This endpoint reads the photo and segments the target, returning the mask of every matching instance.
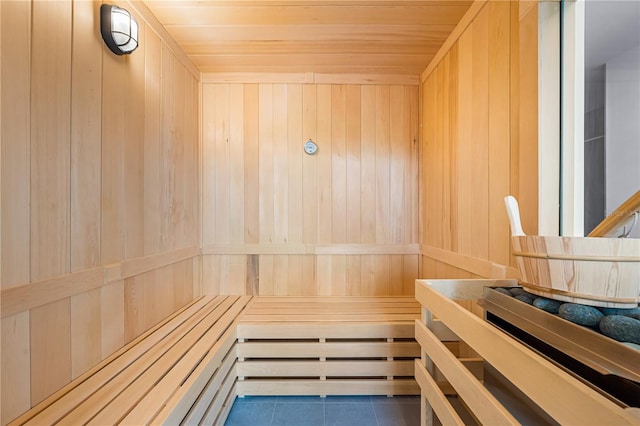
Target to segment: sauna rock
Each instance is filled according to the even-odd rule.
[[[542,297],[538,297],[533,301],[533,305],[538,308],[547,312],[554,314],[558,314],[560,306],[564,303],[556,300],[546,298]]]
[[[560,317],[577,324],[592,327],[597,326],[604,317],[604,314],[596,308],[591,306],[569,303],[560,305],[558,313]]]
[[[621,342],[628,342],[636,344],[640,344],[640,320],[622,315],[611,315],[603,318],[600,322],[599,327],[601,332],[605,335]]]

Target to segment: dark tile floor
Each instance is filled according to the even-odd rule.
[[[299,426],[418,426],[420,422],[420,401],[418,397],[354,396],[306,397],[289,396],[291,397],[271,396],[267,397],[253,397],[237,398],[224,426],[281,426],[286,425]]]

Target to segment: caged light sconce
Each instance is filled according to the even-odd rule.
[[[126,10],[112,5],[103,4],[100,9],[101,21],[101,32],[103,40],[112,52],[118,55],[131,54],[138,46],[138,24],[134,17]]]

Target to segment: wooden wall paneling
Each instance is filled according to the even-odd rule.
[[[144,318],[145,330],[150,328],[163,318],[172,312],[173,304],[173,289],[171,281],[172,276],[169,266],[152,271],[143,274],[144,284]]]
[[[402,295],[414,295],[415,289],[415,280],[420,277],[419,272],[419,255],[403,255],[403,284]]]
[[[273,154],[274,146],[273,134],[274,130],[274,123],[273,108],[274,100],[273,85],[267,84],[259,84],[259,148],[258,152],[259,160],[259,213],[260,235],[259,242],[264,243],[273,243],[274,205],[274,158]],[[262,269],[262,260],[259,265]]]
[[[171,165],[171,171],[169,183],[171,186],[171,193],[169,214],[170,218],[170,230],[172,243],[169,248],[172,249],[185,246],[186,242],[185,225],[186,211],[188,207],[184,189],[185,179],[185,172],[187,166],[185,155],[186,136],[185,132],[184,107],[186,84],[184,77],[186,70],[182,63],[174,56],[172,56],[173,64],[173,124],[171,144],[171,154],[169,158]]]
[[[360,242],[365,243],[372,244],[376,243],[376,156],[376,86],[361,86],[361,93],[361,180],[361,193],[360,197],[361,201],[360,205],[361,209],[360,228]],[[367,279],[362,282],[368,282]]]
[[[402,295],[404,287],[404,268],[403,255],[389,255],[389,262],[390,266],[389,271],[389,295]]]
[[[70,272],[70,142],[71,46],[72,10],[70,1],[36,2],[32,4],[32,25],[39,31],[32,31],[31,82],[31,145],[30,149],[31,177],[30,181],[31,193],[30,225],[31,243],[30,249],[31,271],[30,279],[35,281]]]
[[[473,51],[472,106],[473,110],[472,121],[472,131],[473,137],[472,150],[473,158],[471,171],[473,183],[471,198],[471,204],[474,214],[472,221],[472,236],[473,244],[471,254],[477,258],[488,259],[489,236],[488,231],[488,196],[489,192],[488,169],[489,160],[488,151],[488,143],[489,69],[488,57],[489,53],[489,16],[490,8],[485,6],[477,16],[472,25],[473,43]]]
[[[259,290],[258,294],[262,296],[269,296],[274,295],[274,255],[259,255]]]
[[[288,192],[287,221],[288,225],[287,234],[287,243],[303,243],[304,228],[303,205],[303,164],[304,158],[303,144],[306,140],[303,135],[303,86],[299,84],[288,84],[287,89],[287,122]],[[283,293],[289,295],[303,295],[303,271],[304,263],[302,255],[288,255],[287,259],[288,265],[288,274],[287,281],[283,284],[287,287],[282,289]]]
[[[390,86],[376,86],[375,141],[375,147],[376,151],[375,160],[376,177],[375,182],[375,221],[376,227],[375,240],[377,244],[383,244],[389,242],[390,236],[390,203],[391,199],[390,172],[391,155],[390,150],[390,112],[391,108],[390,101]],[[389,256],[378,256],[375,264],[374,295],[380,295],[389,294],[389,275],[390,269]]]
[[[125,344],[125,303],[124,305],[125,290],[124,281],[118,281],[102,287],[101,289],[102,307],[101,311],[102,337],[101,347],[102,355],[102,359],[107,357]],[[169,315],[170,312],[160,318],[159,320]]]
[[[316,256],[312,255],[303,255],[303,268],[302,273],[303,277],[302,290],[302,294],[305,296],[309,296],[317,294],[317,273]]]
[[[376,154],[375,158],[376,176],[375,182],[376,186],[376,207],[375,211],[376,217],[376,243],[383,244],[389,242],[390,218],[389,212],[390,204],[390,135],[390,86],[376,86],[376,115],[375,128]]]
[[[161,171],[160,154],[160,109],[161,49],[161,39],[152,31],[146,31],[144,52],[145,66],[144,141],[144,231],[144,255],[150,255],[160,252],[161,227],[160,223],[162,212],[160,204],[160,175]]]
[[[30,343],[30,311],[25,311],[18,314],[2,318],[1,323],[2,328],[0,336],[1,340],[0,350],[1,356],[1,401],[2,408],[0,421],[3,425],[31,407],[30,376],[31,372],[30,367],[31,354]],[[5,3],[0,7],[5,8]]]
[[[434,210],[432,219],[434,222],[432,240],[434,245],[438,247],[444,247],[444,224],[443,185],[446,178],[445,176],[448,172],[443,166],[443,154],[446,141],[444,133],[444,122],[447,112],[445,106],[444,80],[446,55],[444,59],[436,68],[433,74],[435,86],[435,105],[436,115],[434,119],[433,137],[432,141],[433,143],[431,163],[434,181],[433,190],[430,194],[429,202],[433,204]]]
[[[221,256],[217,255],[204,255],[202,258],[202,291],[204,295],[220,295],[220,283],[219,279],[220,269],[220,260]]]
[[[332,271],[331,278],[331,295],[339,296],[342,295],[350,295],[347,291],[347,255],[331,255],[331,267]]]
[[[139,231],[144,228],[144,159],[145,103],[145,57],[144,53],[145,45],[141,44],[138,54],[128,56],[128,68],[125,97],[124,107],[126,111],[125,122],[124,149],[124,205],[125,259],[131,259],[144,256],[144,233]],[[140,38],[145,40],[146,26],[141,25],[139,31]]]
[[[450,106],[451,98],[450,86],[449,82],[451,71],[450,63],[451,55],[447,53],[443,60],[441,81],[442,87],[443,101],[442,106],[443,116],[440,130],[442,143],[440,145],[441,169],[442,175],[441,194],[441,213],[440,215],[442,223],[442,247],[450,250],[452,237],[450,200],[451,198],[451,183],[450,154],[451,137],[450,130],[450,123],[452,119]]]
[[[350,256],[346,256],[346,294],[354,296],[358,296],[362,295],[362,283],[361,285],[362,277],[361,269],[362,260],[362,256],[358,255],[352,255]]]
[[[201,224],[201,213],[200,178],[201,174],[200,167],[201,140],[200,133],[200,122],[201,118],[200,113],[201,104],[200,99],[200,84],[198,80],[186,71],[185,77],[191,90],[185,101],[186,103],[185,111],[186,117],[187,136],[185,143],[189,150],[189,163],[187,168],[188,180],[186,183],[187,202],[187,206],[191,206],[187,213],[187,234],[188,236],[187,245],[190,246],[202,247],[200,234]]]
[[[230,122],[229,110],[230,106],[229,97],[229,84],[220,84],[214,86],[214,117],[213,126],[215,149],[215,162],[213,166],[215,170],[215,188],[214,199],[216,223],[215,224],[215,243],[230,243],[230,230],[232,218],[230,214],[230,140],[229,130]]]
[[[471,174],[472,162],[472,145],[474,138],[471,118],[473,111],[472,107],[473,51],[473,38],[472,31],[466,31],[461,36],[458,42],[459,74],[458,107],[458,131],[457,150],[458,190],[457,196],[458,214],[458,223],[457,236],[459,253],[468,254],[472,253],[472,224],[474,208],[471,203],[471,194],[473,183]]]
[[[289,194],[288,169],[288,105],[287,84],[274,84],[273,87],[273,163],[273,222],[272,226],[273,230],[273,237],[272,242],[277,243],[286,243],[288,240],[288,229],[289,215],[288,210],[289,202],[288,198]],[[287,259],[276,259],[274,266],[279,265],[286,270],[287,266]],[[283,286],[286,288],[286,281]],[[276,282],[276,286],[281,284]]]
[[[331,137],[332,123],[332,90],[331,85],[317,85],[317,141],[319,148],[315,155],[318,159],[317,177],[318,183],[317,201],[318,205],[317,240],[319,244],[331,244],[333,235],[332,226],[332,214],[333,210],[332,203],[333,182],[332,181],[332,162],[333,150]],[[326,285],[331,285],[320,280],[318,283],[321,289]],[[323,289],[320,294],[327,294]]]
[[[176,197],[176,165],[177,133],[175,108],[176,98],[175,59],[171,51],[165,43],[161,43],[160,50],[160,166],[159,182],[160,208],[161,213],[160,224],[160,251],[166,251],[176,248],[176,236],[175,223],[179,214]]]
[[[105,78],[103,84],[102,109],[102,199],[101,206],[102,210],[101,251],[103,264],[117,263],[125,260],[126,225],[125,220],[125,178],[124,163],[126,115],[127,79],[128,64],[124,58],[113,55],[105,46],[103,52],[103,74]]]
[[[346,168],[347,164],[346,153],[346,89],[344,85],[331,85],[331,118],[330,120],[331,130],[331,229],[332,233],[331,240],[334,243],[347,243],[347,172]]]
[[[510,66],[509,61],[510,39],[510,4],[505,2],[489,2],[490,15],[489,20],[489,94],[489,151],[488,176],[489,180],[488,219],[489,250],[488,258],[494,262],[506,265],[510,265],[510,232],[508,220],[504,207],[504,196],[509,195],[510,163],[509,151],[510,139],[510,97],[509,78]]]
[[[357,85],[346,85],[345,104],[346,126],[345,132],[346,142],[346,211],[347,218],[346,229],[346,242],[351,243],[361,243],[361,237],[361,133],[361,86]],[[353,258],[348,258],[347,263],[353,262]],[[355,262],[353,265],[356,268]]]
[[[317,228],[318,218],[318,172],[319,154],[314,155],[304,155],[302,160],[303,174],[303,192],[302,197],[303,213],[303,243],[318,243],[318,232]],[[319,144],[319,152],[325,145],[318,140],[317,125],[317,85],[309,84],[303,85],[303,97],[302,126],[303,138],[305,141],[310,139]],[[305,261],[305,270],[308,275],[308,269],[312,264],[315,269],[315,262]]]
[[[288,274],[288,287],[285,294],[291,296],[300,296],[304,295],[304,279],[305,281],[304,272],[304,255],[289,255],[288,258],[289,265]]]
[[[259,171],[259,132],[259,88],[257,84],[244,84],[244,96],[243,100],[244,114],[243,118],[244,128],[244,177],[245,181],[244,194],[244,243],[258,243],[260,238],[260,220]]]
[[[70,300],[67,298],[30,310],[30,319],[31,381],[31,404],[35,405],[71,380],[71,357]]]
[[[364,255],[360,256],[361,260],[361,296],[371,296],[375,294],[374,289],[375,289],[375,285],[374,281],[375,275],[374,265],[376,260],[374,255]]]
[[[520,89],[519,84],[520,62],[519,58],[520,54],[519,50],[520,46],[520,21],[519,16],[520,2],[516,3],[510,3],[510,40],[509,61],[510,71],[509,78],[510,84],[509,88],[510,92],[510,131],[509,135],[510,139],[509,165],[510,173],[509,186],[510,194],[519,200],[519,161],[520,117],[519,111],[520,103]],[[516,267],[516,262],[514,257],[510,255],[510,267]]]
[[[1,135],[1,206],[0,213],[2,222],[0,277],[2,290],[30,281],[30,275],[30,174],[31,126],[30,122],[31,110],[30,103],[31,81],[30,77],[31,61],[31,2],[3,2],[0,25],[2,58],[0,75],[2,88],[1,99],[2,118]]]
[[[458,180],[458,153],[457,149],[458,145],[458,123],[459,117],[458,113],[459,89],[459,69],[458,64],[459,60],[458,43],[454,43],[448,55],[449,63],[448,85],[449,87],[449,128],[449,138],[448,151],[449,161],[447,166],[449,178],[448,186],[449,198],[449,213],[447,221],[450,228],[450,239],[448,242],[448,250],[457,251],[458,247],[458,219],[459,215],[458,204],[458,193],[459,189]]]
[[[141,276],[124,279],[124,342],[127,343],[134,339],[145,331],[145,317],[144,315],[145,299],[144,289],[145,291],[144,278]]]
[[[405,110],[404,91],[404,86],[391,86],[389,94],[390,109],[389,114],[390,153],[389,176],[390,195],[389,200],[389,238],[386,243],[404,243],[410,241],[405,239],[405,230],[410,224],[410,215],[405,201],[410,199],[411,195],[410,191],[411,187],[405,179],[405,174],[408,168],[410,158],[408,150],[409,143],[408,132],[404,118],[410,114]],[[394,284],[392,281],[392,289]]]
[[[274,255],[273,258],[273,294],[279,296],[283,296],[287,295],[288,290],[289,286],[289,255]]]
[[[92,268],[101,264],[101,193],[95,189],[101,187],[101,113],[102,103],[102,41],[96,28],[100,25],[97,21],[99,3],[73,0],[73,42],[71,102],[71,272]]]
[[[91,367],[102,360],[102,326],[101,322],[102,318],[102,290],[98,288],[74,296],[70,298],[71,332],[71,377],[76,378]]]
[[[288,154],[289,150],[288,127],[288,84],[273,84],[273,108],[272,112],[273,122],[273,134],[272,138],[273,144],[273,187],[273,221],[271,225],[273,230],[273,237],[272,242],[279,244],[288,242],[289,224],[289,161]],[[273,295],[285,295],[288,289],[288,283],[289,255],[283,255],[273,256]]]
[[[303,135],[303,86],[299,84],[289,84],[287,88],[287,126],[288,188],[288,221],[287,240],[290,243],[303,243],[303,228],[304,224],[303,215],[303,162],[304,158],[303,144],[306,140]],[[290,256],[289,260],[291,264],[299,261]],[[301,258],[299,258],[301,266]]]
[[[374,270],[373,296],[377,296],[390,295],[390,255],[376,255],[373,260],[374,264],[373,272]]]
[[[422,243],[433,245],[434,226],[435,206],[430,195],[435,192],[435,185],[434,172],[431,166],[434,156],[433,148],[434,146],[435,96],[435,90],[434,77],[430,76],[423,84],[422,95],[423,113],[424,115],[422,127],[423,134],[422,139],[421,165],[422,175],[421,189],[422,193],[422,235],[420,236]]]
[[[333,270],[332,269],[332,255],[316,255],[316,272],[317,270],[316,279],[316,292],[314,295],[326,296],[331,295],[332,287]]]
[[[202,203],[201,207],[202,221],[202,242],[204,246],[216,243],[215,232],[217,220],[215,199],[216,195],[216,173],[215,160],[216,156],[215,147],[215,109],[214,105],[215,95],[215,85],[207,84],[202,86],[202,109],[201,113],[203,122],[202,127],[202,176],[201,180],[202,184]],[[207,268],[212,265],[208,264]],[[209,274],[204,274],[205,277]]]
[[[243,255],[237,255],[233,256],[230,256],[230,270],[229,274],[230,280],[228,284],[229,293],[223,293],[221,294],[246,295],[245,285],[248,272],[248,267],[247,256]]]
[[[411,163],[411,167],[409,177],[409,181],[412,186],[411,192],[412,194],[410,210],[411,214],[411,225],[408,229],[410,237],[410,241],[414,242],[419,241],[420,235],[420,231],[421,213],[422,209],[420,201],[420,158],[420,120],[421,118],[420,113],[421,109],[420,104],[420,87],[412,86],[405,86],[405,101],[408,105],[407,111],[409,115],[410,131],[409,136],[411,147],[410,153]]]
[[[231,84],[229,88],[229,165],[230,174],[229,203],[230,212],[229,237],[230,242],[236,243],[240,243],[244,242],[245,216],[245,176],[244,165],[245,161],[244,120],[244,94],[243,85],[239,84]],[[248,152],[247,155],[254,155],[254,152]]]
[[[517,174],[518,200],[520,207],[523,230],[530,235],[536,235],[538,231],[538,220],[537,216],[538,208],[538,105],[538,7],[532,7],[520,18],[519,47],[519,62],[518,66],[519,74],[519,118],[518,123],[520,131],[518,142],[518,155]]]

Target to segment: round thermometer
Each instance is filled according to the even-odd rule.
[[[311,140],[308,140],[304,145],[304,150],[307,154],[312,155],[316,153],[318,148],[316,144]]]

